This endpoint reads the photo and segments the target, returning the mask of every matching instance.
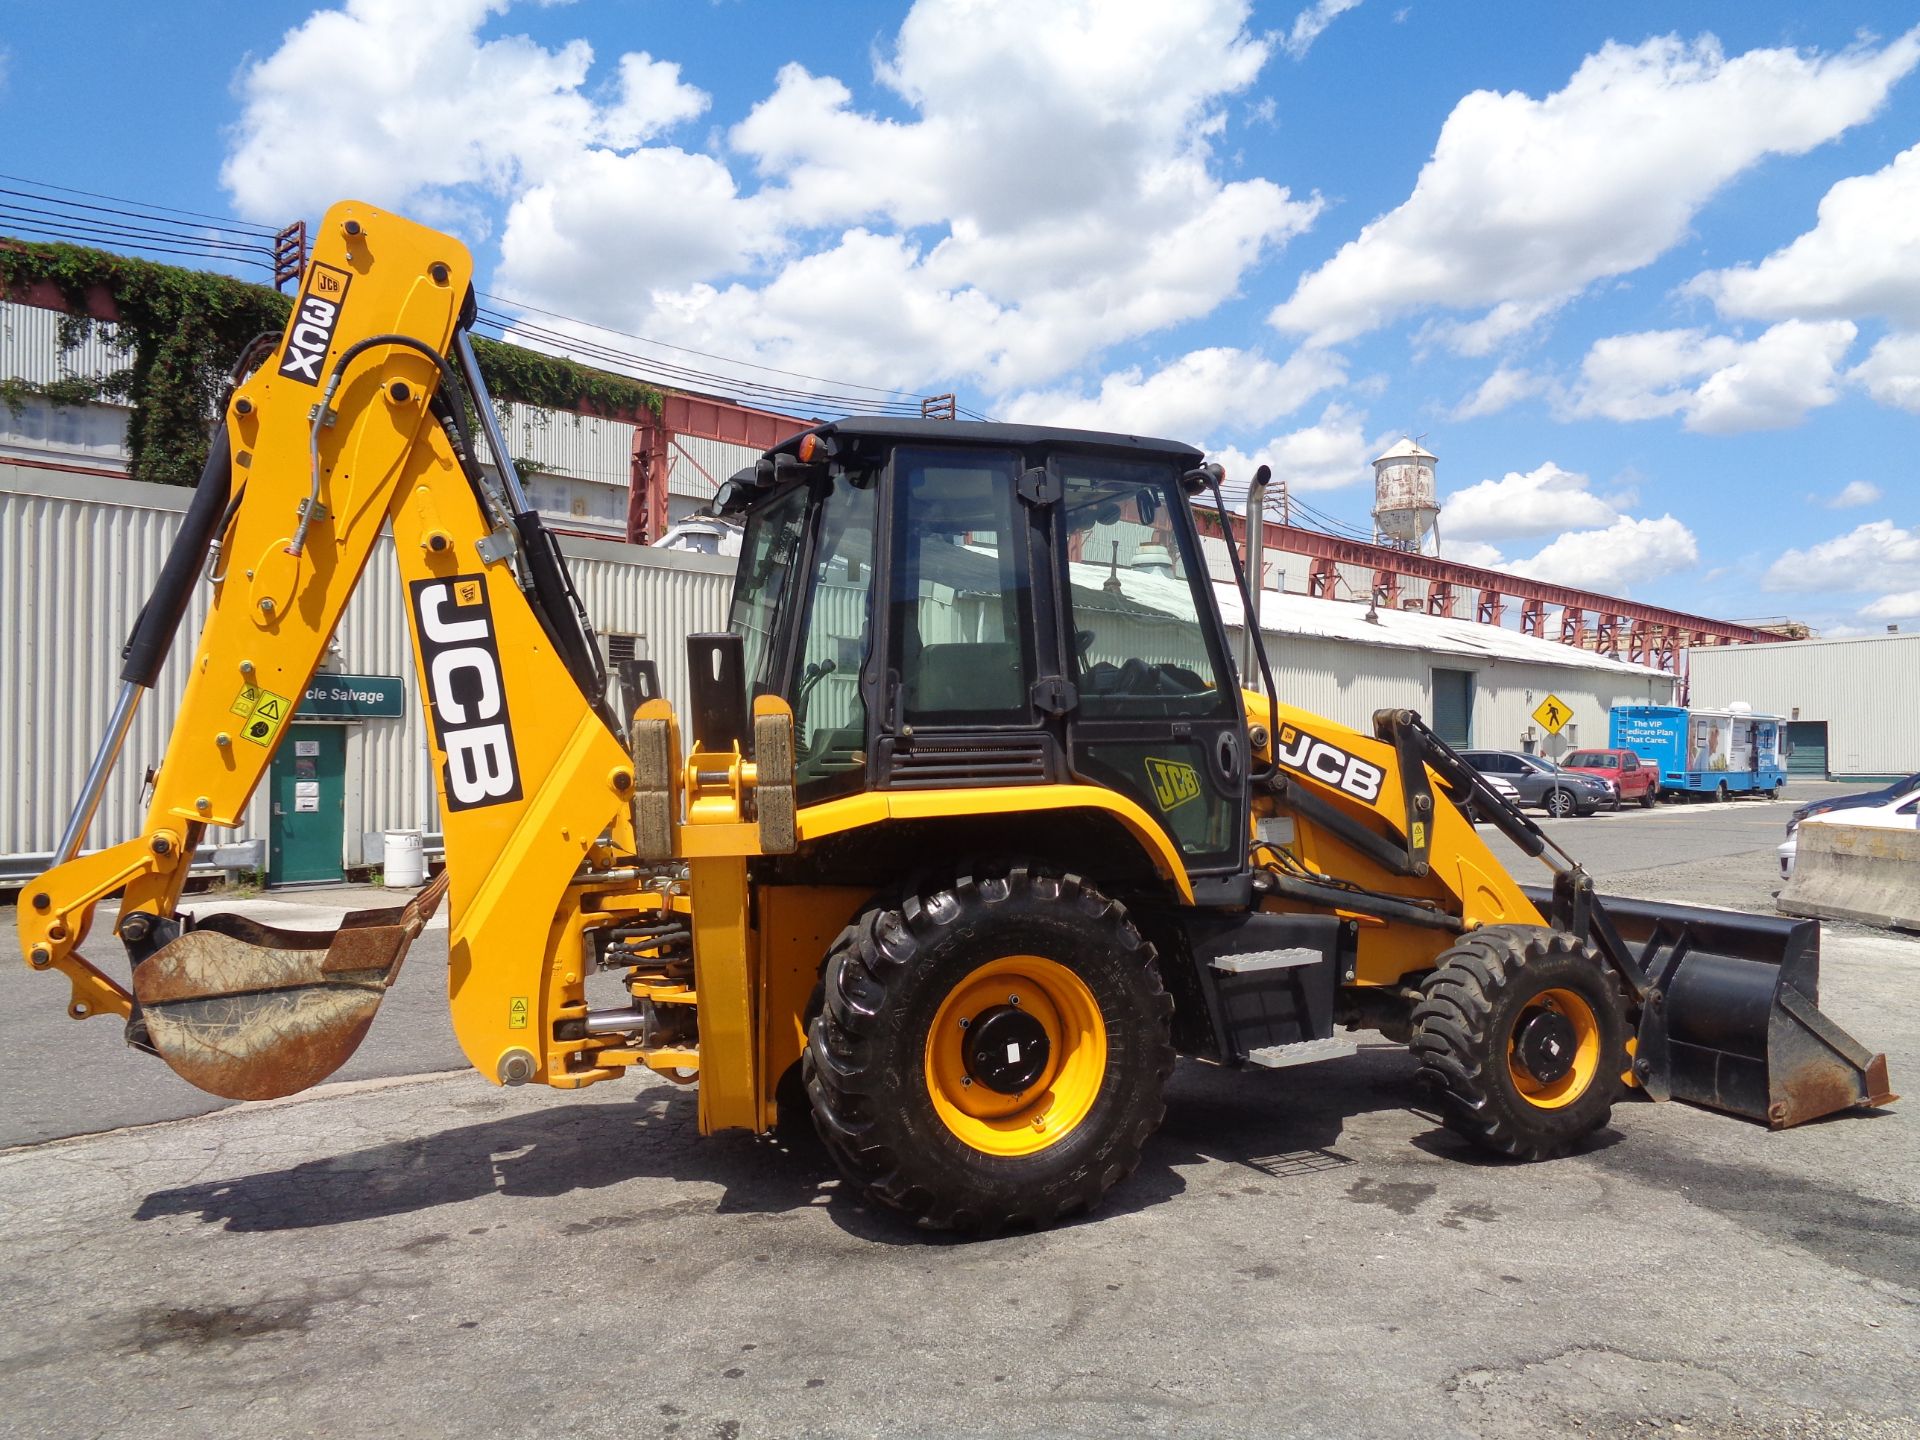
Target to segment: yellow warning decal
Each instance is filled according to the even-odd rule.
[[[271,746],[293,707],[293,702],[287,697],[262,689],[255,689],[255,699],[242,724],[242,735],[252,742],[263,747]]]
[[[1198,797],[1201,792],[1200,779],[1194,766],[1186,762],[1148,757],[1145,762],[1146,771],[1157,801],[1164,813]]]
[[[1416,849],[1423,848],[1426,844],[1426,827],[1424,822],[1414,821],[1410,828],[1410,844]]]
[[[526,997],[515,997],[510,1000],[508,1025],[508,1029],[528,1029],[529,1006]]]
[[[254,706],[258,702],[261,692],[257,686],[243,686],[230,707],[230,712],[243,718],[250,716]]]

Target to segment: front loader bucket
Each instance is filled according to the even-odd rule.
[[[404,907],[350,912],[335,933],[286,931],[232,915],[211,915],[134,967],[135,1026],[144,1028],[147,1043],[180,1076],[207,1093],[235,1100],[271,1099],[298,1093],[326,1078],[350,1057],[361,1042],[410,945],[437,908],[448,887],[445,873]]]
[[[1613,897],[1595,897],[1595,906],[1645,969],[1654,990],[1640,1012],[1635,1068],[1648,1095],[1721,1110],[1785,1128],[1845,1109],[1892,1103],[1885,1055],[1872,1053],[1818,1009],[1820,930],[1819,923]]]

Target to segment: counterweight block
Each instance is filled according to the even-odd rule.
[[[301,1092],[331,1075],[357,1050],[412,941],[436,910],[448,886],[444,874],[403,907],[351,912],[336,932],[290,932],[232,915],[212,915],[136,966],[132,977],[137,1019],[154,1051],[181,1077],[205,1092],[235,1100],[273,1099]]]

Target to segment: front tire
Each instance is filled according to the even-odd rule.
[[[1550,791],[1545,798],[1544,807],[1550,817],[1558,819],[1565,818],[1573,813],[1576,807],[1575,799],[1570,792],[1557,788]]]
[[[1162,1089],[1175,1059],[1168,1030],[1172,1006],[1161,985],[1154,952],[1119,905],[1082,879],[1014,868],[1003,878],[966,876],[899,903],[870,909],[834,943],[824,970],[824,1005],[810,1028],[804,1070],[815,1121],[829,1154],[864,1195],[934,1228],[989,1233],[1021,1224],[1044,1224],[1090,1208],[1137,1166],[1142,1148],[1163,1117]]]
[[[1606,1123],[1629,1063],[1624,1008],[1617,986],[1594,950],[1566,932],[1523,926],[1495,926],[1473,931],[1444,953],[1422,985],[1422,997],[1414,1009],[1412,1047],[1424,1079],[1438,1092],[1447,1125],[1481,1148],[1511,1158],[1534,1161],[1562,1153]]]

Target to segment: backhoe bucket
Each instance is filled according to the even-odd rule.
[[[357,1050],[408,949],[447,892],[445,873],[405,906],[349,913],[336,932],[290,932],[232,915],[211,915],[134,967],[135,1028],[143,1027],[150,1047],[180,1076],[207,1093],[235,1100],[271,1099],[298,1093],[328,1077]]]
[[[1671,1098],[1760,1120],[1782,1129],[1849,1108],[1882,1105],[1892,1102],[1885,1056],[1869,1051],[1818,1009],[1820,926],[1816,923],[1651,902],[1599,897],[1600,905],[1623,939],[1630,941],[1661,998],[1644,1007],[1635,1059],[1647,1061],[1646,1088],[1655,1099]]]

